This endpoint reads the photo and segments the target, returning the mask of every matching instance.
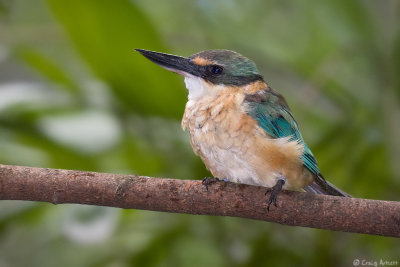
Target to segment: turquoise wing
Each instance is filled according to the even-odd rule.
[[[245,99],[247,114],[254,118],[258,122],[259,126],[265,130],[272,138],[277,138],[290,137],[290,141],[296,141],[304,146],[304,152],[301,158],[305,167],[312,173],[316,175],[320,175],[317,163],[311,151],[305,143],[298,128],[297,124],[282,96],[271,89],[255,94],[247,95]]]

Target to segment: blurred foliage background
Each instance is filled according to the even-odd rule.
[[[235,50],[256,61],[267,82],[286,97],[300,125],[303,135],[316,156],[323,174],[333,183],[356,197],[392,200],[400,200],[400,4],[397,0],[267,1],[198,0],[194,1],[122,0],[114,1],[0,0],[0,163],[8,164],[194,179],[201,179],[208,174],[200,160],[192,152],[187,134],[180,129],[180,121],[184,108],[186,96],[183,79],[158,67],[135,52],[134,47],[188,56],[201,50],[222,48]],[[393,238],[341,233],[232,218],[182,215],[142,211],[71,205],[54,206],[49,204],[12,201],[0,201],[0,266],[286,266],[352,266],[353,259],[380,260],[399,260],[400,242]]]

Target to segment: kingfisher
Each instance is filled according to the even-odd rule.
[[[197,53],[187,58],[169,54],[139,49],[135,49],[148,59],[162,67],[168,70],[184,76],[184,81],[188,90],[188,99],[181,124],[184,131],[188,130],[192,147],[194,151],[202,160],[214,178],[206,178],[202,181],[208,189],[208,185],[222,178],[227,181],[267,187],[266,194],[270,192],[267,207],[268,212],[272,203],[277,207],[277,195],[283,189],[347,197],[351,196],[324,179],[318,167],[316,159],[310,149],[304,141],[294,117],[284,97],[268,85],[258,70],[254,62],[238,53],[230,50],[208,50]]]

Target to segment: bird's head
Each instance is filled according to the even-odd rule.
[[[186,85],[189,91],[189,99],[198,99],[207,95],[213,95],[223,90],[241,89],[246,90],[250,84],[259,83],[264,84],[263,79],[258,70],[254,62],[236,52],[228,50],[208,50],[197,53],[187,58],[168,54],[139,49],[135,49],[144,56],[155,63],[166,69],[184,76]]]

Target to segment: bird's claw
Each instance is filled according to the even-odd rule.
[[[267,203],[267,211],[269,211],[271,203],[272,205],[273,203],[276,208],[277,206],[277,197],[280,192],[281,192],[282,188],[286,181],[286,178],[280,178],[272,188],[268,188],[265,193],[266,196],[270,191],[271,193]]]
[[[276,208],[277,206],[277,195],[279,194],[272,194],[271,192],[271,195],[269,199],[268,200],[267,207],[267,211],[269,211],[270,207],[271,204],[273,203]]]
[[[267,188],[267,190],[266,190],[264,195],[266,196],[268,193],[272,191],[272,188]]]
[[[218,177],[210,178],[211,177],[207,177],[202,180],[202,184],[205,185],[205,186],[208,192],[208,186],[213,183],[221,181]]]

